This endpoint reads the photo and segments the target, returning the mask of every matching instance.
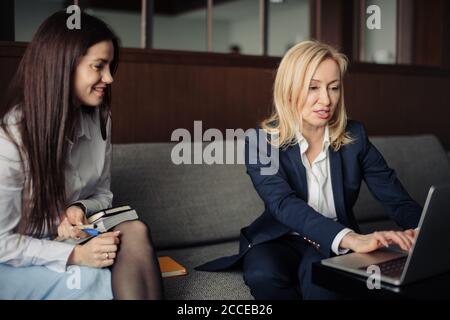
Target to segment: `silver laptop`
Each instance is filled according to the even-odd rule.
[[[330,258],[321,261],[322,264],[331,267],[352,273],[367,277],[371,276],[373,268],[369,269],[370,266],[375,265],[380,268],[380,281],[395,285],[402,285],[406,284],[442,273],[450,271],[450,184],[445,185],[432,186],[429,191],[419,224],[419,231],[415,242],[410,253],[397,249],[384,248],[370,253],[354,253]]]

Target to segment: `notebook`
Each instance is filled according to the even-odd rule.
[[[123,206],[97,211],[87,216],[88,222],[93,225],[96,230],[102,233],[109,231],[114,227],[123,222],[138,219],[138,215],[136,211],[129,206]],[[83,238],[77,239],[69,238],[71,239],[60,240],[57,238],[54,240],[72,244],[81,244],[85,242],[94,237],[93,235]]]
[[[171,277],[182,275],[186,275],[187,271],[185,267],[180,264],[170,257],[168,256],[163,256],[158,258],[161,272],[162,278]]]

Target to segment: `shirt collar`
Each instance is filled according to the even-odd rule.
[[[297,140],[299,144],[300,148],[301,154],[304,154],[307,150],[309,146],[309,145],[307,141],[301,133],[299,130],[297,133]],[[322,145],[322,151],[326,151],[330,145],[330,141],[329,128],[327,125],[325,128],[323,144]]]
[[[80,109],[78,109],[77,114],[78,120],[79,120],[77,125],[75,129],[75,133],[74,135],[75,141],[79,140],[80,138],[85,137],[90,140],[91,140],[91,132],[90,123],[92,122],[91,115],[87,114]]]

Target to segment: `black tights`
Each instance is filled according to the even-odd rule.
[[[133,299],[146,300],[152,300],[163,299],[163,288],[159,265],[155,251],[153,247],[149,231],[146,225],[140,221],[136,220],[122,223],[115,227],[113,231],[121,231],[119,248],[114,263],[111,267],[112,277],[112,287],[114,299],[119,300],[129,300]]]

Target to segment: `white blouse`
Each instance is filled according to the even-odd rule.
[[[334,202],[334,198],[332,188],[329,151],[330,141],[329,130],[328,125],[325,130],[321,152],[317,156],[311,165],[306,155],[309,145],[306,139],[299,132],[297,135],[297,139],[299,144],[302,163],[305,168],[308,192],[308,205],[321,214],[326,217],[336,221],[337,217]],[[336,255],[348,253],[349,249],[340,249],[339,246],[344,236],[353,230],[345,228],[334,237],[331,248]]]
[[[4,131],[0,128],[0,262],[17,267],[24,267],[34,265],[44,266],[55,271],[62,272],[66,270],[67,260],[75,245],[53,241],[48,238],[39,239],[18,234],[14,232],[21,218],[22,202],[22,195],[24,188],[24,172],[17,148],[6,135]],[[108,120],[106,142],[102,138],[98,113],[98,108],[93,115],[79,112],[80,121],[73,142],[67,139],[69,156],[66,168],[66,192],[67,206],[75,202],[81,202],[86,208],[88,212],[94,212],[111,206],[113,196],[110,190],[110,172],[112,148],[111,143],[111,120]],[[17,109],[13,109],[7,117],[6,122],[16,141],[20,143],[20,136],[17,125],[20,113]]]

